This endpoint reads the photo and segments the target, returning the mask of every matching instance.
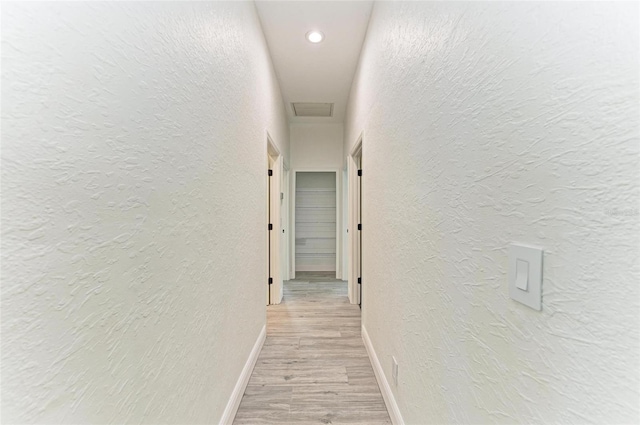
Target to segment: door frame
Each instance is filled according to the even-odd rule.
[[[265,227],[267,230],[267,258],[266,277],[265,281],[267,284],[267,305],[278,304],[281,302],[283,295],[283,285],[281,269],[281,258],[282,254],[281,250],[280,235],[282,231],[281,214],[281,207],[280,196],[282,184],[283,157],[267,130],[266,138],[267,170],[271,169],[273,173],[271,177],[265,172],[267,180],[266,218]],[[273,224],[273,228],[269,230],[269,223]],[[273,278],[273,283],[269,283],[269,278]]]
[[[358,176],[358,169],[362,169],[363,134],[362,132],[347,158],[348,188],[348,250],[348,293],[351,304],[357,304],[361,303],[361,286],[357,282],[359,276],[365,282],[363,274],[361,258],[362,258],[361,234],[358,228],[359,222],[364,229],[364,225],[361,221],[361,197],[362,183],[359,179],[363,178]]]
[[[290,209],[291,229],[290,235],[291,247],[291,261],[290,278],[295,280],[295,256],[296,258],[295,244],[296,228],[295,230],[296,216],[295,212],[296,204],[296,177],[298,172],[330,172],[335,173],[336,179],[336,278],[341,280],[342,276],[341,266],[342,254],[342,234],[341,230],[342,226],[342,172],[340,168],[295,168],[290,175],[291,183]]]

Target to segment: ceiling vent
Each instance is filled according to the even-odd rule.
[[[292,103],[292,108],[295,116],[300,117],[332,117],[333,111],[333,103],[297,103]]]

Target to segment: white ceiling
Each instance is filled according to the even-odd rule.
[[[287,109],[290,122],[340,123],[344,121],[345,110],[353,77],[357,66],[373,3],[369,1],[257,1],[256,5]],[[291,107],[291,102],[328,102],[335,103],[332,118],[302,117],[295,117]],[[321,43],[313,44],[306,40],[305,35],[309,30],[318,30],[324,32],[325,38]]]

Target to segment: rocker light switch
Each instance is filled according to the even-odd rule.
[[[528,291],[528,262],[523,260],[517,259],[516,262],[516,287],[521,290]]]
[[[542,308],[541,301],[542,293],[541,289],[542,281],[542,249],[538,248],[512,244],[508,250],[508,274],[509,292],[511,298],[536,310],[540,311]]]

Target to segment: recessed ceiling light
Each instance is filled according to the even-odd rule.
[[[324,40],[324,35],[322,32],[318,31],[309,31],[306,35],[307,40],[312,43],[319,43]]]

